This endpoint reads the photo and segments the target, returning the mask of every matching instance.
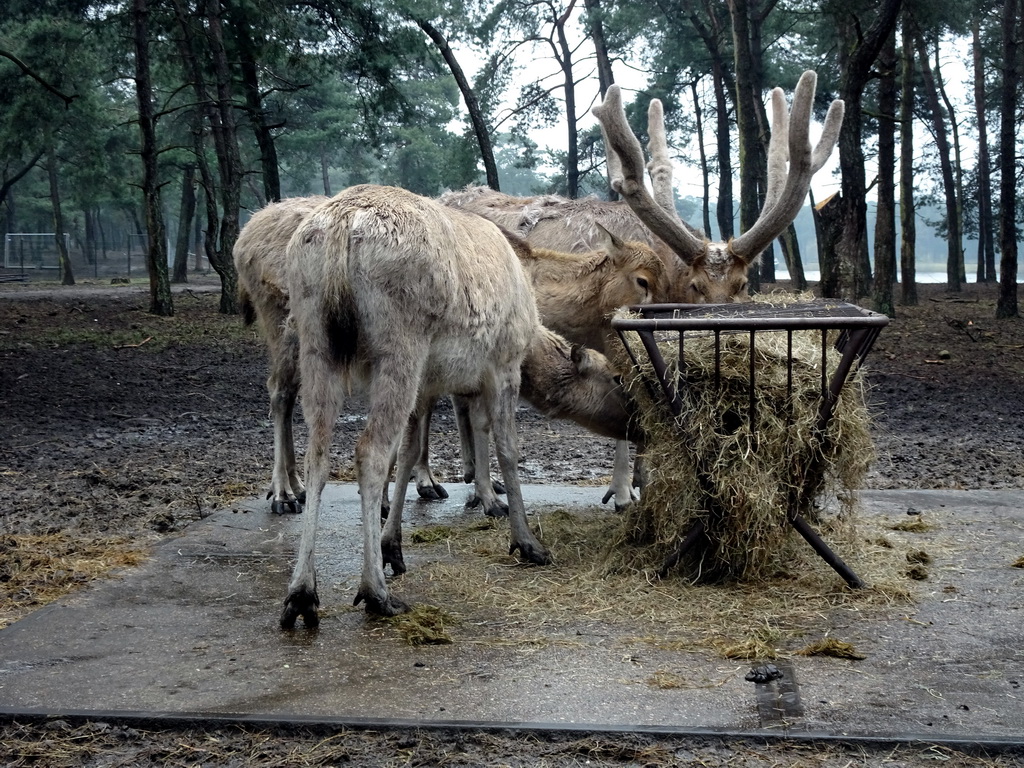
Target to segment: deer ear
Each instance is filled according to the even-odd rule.
[[[597,244],[599,249],[605,251],[611,256],[613,261],[617,261],[622,252],[624,247],[624,242],[598,222],[593,222],[597,232]]]
[[[575,368],[584,374],[589,366],[589,359],[587,355],[587,351],[582,345],[572,344],[570,352],[570,358]]]

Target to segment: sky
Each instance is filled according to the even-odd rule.
[[[971,50],[969,38],[949,38],[943,41],[941,65],[943,77],[960,121],[965,166],[970,167],[975,152],[971,134],[963,124],[964,118],[973,111],[972,98]],[[559,73],[550,82],[560,81],[560,73],[547,45],[539,45],[521,52],[519,61],[524,62],[510,92],[514,94],[522,84],[551,73]],[[588,73],[577,85],[577,100],[580,112],[579,129],[584,130],[596,122],[589,113],[589,106],[597,97],[599,90],[596,75],[592,70],[592,62],[585,62],[581,74]],[[616,82],[622,87],[625,101],[632,101],[633,94],[645,84],[648,74],[641,69],[638,55],[631,61],[617,61],[612,65]],[[838,153],[836,148],[828,162],[816,175],[812,183],[812,191],[816,200],[823,199],[839,190]],[[674,180],[677,193],[682,197],[700,197],[703,193],[700,176],[695,167],[677,163]],[[555,125],[534,131],[530,136],[541,147],[564,150],[567,144],[564,116]],[[934,143],[926,125],[918,123],[916,127],[916,145],[920,151]],[[695,141],[687,148],[672,141],[675,153],[690,152],[696,158],[697,152]],[[467,69],[474,71],[477,65],[476,55],[469,51],[460,54],[468,59]],[[816,120],[812,123],[811,140],[816,143],[821,133],[821,122]],[[865,166],[869,184],[875,173],[870,156]],[[582,43],[581,56],[588,51],[588,43]],[[709,134],[705,141],[710,147],[714,138]],[[869,156],[873,149],[869,144],[864,149]],[[579,26],[569,25],[571,29],[579,33]],[[581,33],[576,42],[583,40]]]

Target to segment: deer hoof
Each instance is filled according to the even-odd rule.
[[[302,512],[302,506],[300,500],[292,497],[283,499],[275,499],[272,501],[271,508],[272,513],[276,515],[293,514],[298,514]]]
[[[524,543],[513,541],[509,550],[509,556],[513,555],[518,550],[522,559],[534,565],[550,565],[553,561],[549,551],[538,541]]]
[[[507,504],[497,499],[485,509],[485,513],[488,517],[501,518],[508,517],[509,509]]]
[[[384,617],[396,616],[410,611],[410,606],[386,591],[382,599],[361,587],[356,596],[353,604],[358,605],[365,600],[366,606],[366,613]]]
[[[446,499],[450,496],[447,491],[442,485],[436,483],[430,484],[417,485],[417,492],[420,497],[426,500],[439,500]]]
[[[311,592],[305,587],[288,595],[280,619],[280,627],[285,630],[291,630],[295,628],[296,619],[301,616],[306,629],[316,629],[319,624],[319,619],[317,609],[319,605],[319,599],[315,589]]]
[[[495,480],[492,483],[492,487],[495,493],[499,495],[506,495],[506,489],[504,485],[501,481]]]
[[[384,566],[390,565],[394,576],[400,575],[408,571],[405,565],[400,541],[387,543],[382,541],[382,557]]]

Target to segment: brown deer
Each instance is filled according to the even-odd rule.
[[[805,201],[813,175],[826,163],[838,139],[844,111],[843,101],[834,99],[827,112],[818,146],[811,148],[809,132],[817,75],[809,70],[802,75],[795,90],[791,112],[787,112],[784,92],[778,87],[771,92],[773,121],[767,161],[768,175],[764,205],[757,221],[746,232],[728,242],[710,242],[684,223],[675,210],[672,192],[672,165],[669,156],[661,101],[652,99],[648,113],[650,161],[647,166],[654,192],[648,192],[643,179],[644,164],[642,148],[627,122],[618,85],[608,88],[603,103],[592,108],[604,135],[611,184],[637,216],[688,268],[687,300],[692,303],[717,303],[734,301],[745,296],[748,270],[765,248],[791,224]]]
[[[511,549],[533,564],[549,564],[551,555],[528,526],[518,476],[518,450],[513,417],[523,379],[549,413],[563,415],[577,406],[568,393],[579,387],[587,389],[593,409],[587,415],[617,437],[625,436],[628,412],[608,362],[592,351],[569,348],[567,343],[540,325],[530,282],[506,238],[494,224],[397,188],[362,185],[345,191],[314,208],[297,225],[285,253],[291,321],[297,334],[303,410],[310,437],[306,455],[307,505],[299,551],[280,621],[282,628],[292,628],[300,615],[308,628],[317,627],[319,602],[313,558],[322,494],[328,475],[331,437],[346,386],[362,385],[369,394],[369,414],[355,449],[364,534],[363,571],[354,603],[366,602],[367,612],[394,616],[408,607],[388,591],[384,573],[385,564],[400,574],[405,568],[401,553],[401,518],[406,484],[419,453],[418,435],[432,400],[445,393],[463,397],[476,435],[494,434],[497,456],[508,495]],[[395,499],[382,531],[378,503],[390,472],[391,457],[400,445]],[[485,465],[489,454],[486,440],[475,444],[477,465]]]
[[[477,213],[524,237],[533,246],[571,252],[593,249],[598,224],[623,238],[650,243],[665,263],[669,282],[656,302],[723,303],[746,299],[747,273],[762,251],[791,224],[806,197],[811,178],[830,156],[838,139],[843,113],[843,101],[835,100],[829,108],[818,145],[812,151],[808,138],[816,81],[815,72],[804,72],[795,91],[791,113],[787,113],[783,91],[777,88],[772,91],[773,127],[769,150],[769,178],[765,203],[757,223],[749,231],[727,243],[709,241],[679,217],[673,203],[672,169],[660,99],[652,100],[648,113],[651,160],[647,166],[653,189],[648,193],[643,180],[644,163],[642,148],[626,122],[619,86],[610,87],[603,103],[592,109],[604,133],[611,185],[624,199],[612,203],[594,197],[572,200],[553,195],[517,198],[479,186],[443,194],[442,201]]]

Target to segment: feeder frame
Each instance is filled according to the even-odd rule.
[[[757,418],[756,335],[763,332],[785,332],[787,336],[787,394],[793,394],[793,332],[818,329],[821,335],[821,399],[815,433],[821,439],[825,434],[844,384],[870,351],[882,328],[889,324],[889,317],[846,302],[821,299],[777,306],[764,303],[702,304],[651,304],[628,307],[635,316],[612,318],[612,327],[618,334],[634,366],[640,371],[639,361],[627,339],[627,333],[636,332],[657,377],[658,388],[645,377],[654,399],[665,402],[678,421],[686,409],[683,392],[687,389],[685,343],[688,334],[714,335],[715,363],[714,386],[720,386],[721,339],[722,333],[744,333],[749,335],[748,416],[751,432],[756,432]],[[800,514],[811,504],[810,490],[806,485],[790,496],[786,515],[788,522],[833,569],[853,588],[864,587],[863,582],[831,549]],[[698,541],[705,532],[703,520],[698,519],[662,566],[661,575],[666,575]],[[678,366],[674,377],[659,348],[658,339],[677,334]],[[841,357],[830,378],[826,372],[830,348]],[[828,343],[829,331],[838,331],[834,345]]]

